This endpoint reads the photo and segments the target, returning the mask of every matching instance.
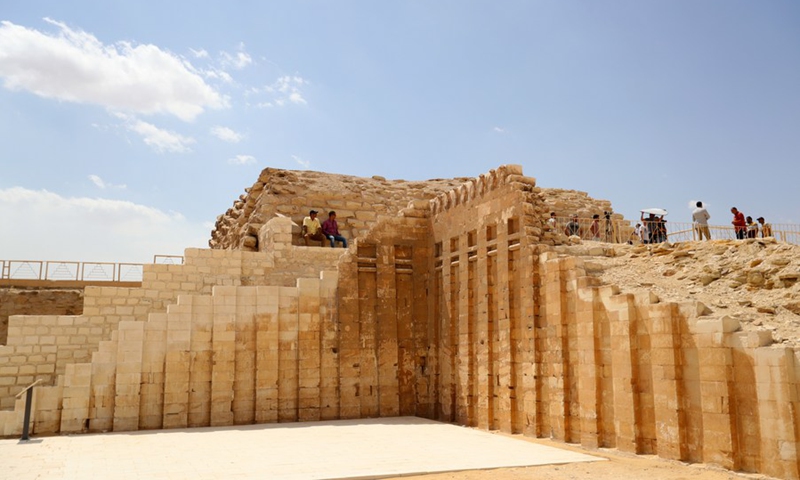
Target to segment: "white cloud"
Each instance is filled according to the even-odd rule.
[[[16,226],[25,234],[9,235],[3,239],[3,258],[9,260],[35,260],[121,262],[151,263],[154,255],[182,255],[185,247],[206,247],[210,231],[205,225],[191,223],[179,213],[167,212],[131,202],[98,198],[69,198],[44,190],[33,191],[18,186],[0,190],[0,219]]]
[[[212,68],[210,68],[202,71],[203,75],[207,78],[216,80],[220,80],[226,83],[231,84],[234,82],[233,77],[225,71],[219,70]]]
[[[193,54],[195,58],[208,58],[209,56],[208,52],[206,50],[202,49],[198,50],[192,49],[190,48],[191,53]]]
[[[166,152],[183,153],[191,152],[190,145],[196,142],[193,138],[185,136],[159,128],[152,124],[137,119],[133,119],[127,126],[128,129],[142,136],[144,142],[155,150],[160,153]]]
[[[240,70],[252,64],[253,62],[251,56],[245,52],[245,45],[242,41],[238,46],[238,52],[232,54],[224,51],[220,53],[221,58],[220,62],[223,67],[228,68],[232,68]]]
[[[221,53],[222,58],[221,62],[223,66],[227,67],[231,67],[235,69],[242,69],[253,63],[252,62],[252,59],[248,53],[242,52],[238,52],[234,54],[230,54],[226,52]]]
[[[309,169],[311,165],[310,161],[305,160],[295,155],[291,155],[292,159],[299,165],[305,169]]]
[[[493,126],[493,131],[497,133],[502,133],[500,134],[506,133],[506,130],[504,128],[495,126],[494,128]]]
[[[151,147],[156,151],[160,153],[168,152],[181,153],[187,153],[191,152],[190,144],[195,143],[195,139],[191,137],[187,137],[167,130],[161,129],[154,125],[140,120],[135,117],[116,112],[115,116],[125,122],[124,128],[125,128],[140,135],[145,144]]]
[[[68,25],[45,18],[46,22],[59,28],[55,33],[42,32],[5,21],[0,22],[0,77],[8,89],[29,91],[39,96],[69,102],[97,104],[114,110],[147,114],[163,113],[173,115],[185,121],[191,121],[208,108],[226,108],[229,100],[206,83],[190,63],[179,57],[152,44],[138,45],[121,41],[106,46],[90,33],[71,29]]]
[[[253,164],[257,162],[254,156],[248,155],[236,155],[235,157],[228,159],[228,163],[232,164],[241,165]]]
[[[105,182],[101,177],[92,174],[88,177],[98,188],[103,189],[125,189],[128,187],[124,184],[117,185]]]
[[[272,100],[258,103],[258,107],[266,108],[276,106],[284,106],[288,103],[303,105],[307,104],[306,99],[302,96],[301,87],[310,83],[308,81],[299,76],[284,76],[277,79],[274,83],[263,88],[263,91],[272,97]]]
[[[237,143],[243,139],[244,135],[240,134],[229,128],[220,126],[216,126],[211,128],[211,134],[220,139],[227,142],[233,143]]]

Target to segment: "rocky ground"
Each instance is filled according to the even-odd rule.
[[[652,245],[618,245],[589,242],[558,249],[565,252],[593,256],[586,259],[587,270],[601,277],[605,283],[618,285],[624,293],[645,289],[655,293],[661,301],[699,300],[710,309],[710,315],[735,317],[740,321],[743,330],[771,330],[774,341],[800,347],[800,246],[777,242],[772,238],[742,240],[721,240]]]

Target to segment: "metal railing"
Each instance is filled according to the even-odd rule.
[[[612,219],[608,220],[601,216],[597,221],[590,218],[583,218],[579,217],[576,222],[578,227],[575,227],[572,217],[553,217],[554,223],[548,222],[555,231],[567,235],[578,235],[582,240],[597,241],[601,241],[611,243],[626,243],[634,228],[627,226],[627,222]]]
[[[565,234],[576,233],[582,240],[593,241],[601,241],[611,243],[641,243],[641,238],[634,235],[634,225],[640,221],[607,220],[601,216],[596,222],[590,218],[577,218],[578,229],[566,228],[573,219],[569,217],[555,217],[554,227],[550,224],[557,232]],[[667,220],[665,224],[667,240],[673,243],[701,240],[693,223],[685,222],[672,222]],[[778,241],[800,245],[800,225],[794,224],[770,224],[772,236]],[[712,240],[737,239],[733,226],[708,225]],[[760,224],[756,238],[762,238],[762,230]]]
[[[70,281],[89,282],[141,282],[143,277],[143,264],[135,263],[87,262],[65,261],[22,260],[0,260],[0,280]],[[154,255],[153,264],[183,264],[183,256],[168,255]]]
[[[692,223],[684,222],[667,222],[668,232],[668,239],[671,242],[692,241],[700,240],[699,232]],[[790,224],[781,224],[769,225],[772,234],[767,234],[779,241],[793,244],[800,245],[800,225]],[[733,226],[727,226],[709,225],[709,231],[713,240],[730,240],[737,239],[735,230]],[[764,232],[760,224],[757,230],[753,230],[745,229],[744,238],[764,238]]]

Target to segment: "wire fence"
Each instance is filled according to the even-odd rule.
[[[552,229],[568,236],[579,236],[582,240],[595,241],[600,241],[612,243],[627,243],[630,239],[634,228],[630,226],[628,222],[611,218],[600,217],[599,219],[586,218],[560,217],[551,217],[548,223]]]
[[[90,262],[27,260],[0,260],[0,280],[69,281],[92,282],[142,282],[144,264],[134,263]],[[154,255],[153,264],[183,264],[183,256],[166,255]]]
[[[553,230],[569,236],[575,235],[586,241],[601,241],[611,243],[659,243],[666,240],[672,243],[701,240],[700,231],[693,223],[681,222],[633,222],[648,227],[638,234],[635,227],[628,220],[608,219],[602,216],[598,219],[563,217],[551,217],[548,223]],[[774,237],[777,241],[800,245],[800,224],[767,224],[763,226],[759,224],[744,229],[743,238],[755,238]],[[708,225],[708,233],[711,240],[738,239],[733,226]]]

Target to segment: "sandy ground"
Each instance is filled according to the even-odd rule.
[[[515,468],[506,468],[487,470],[476,470],[401,477],[405,480],[565,480],[591,479],[596,480],[638,480],[642,479],[689,480],[711,480],[772,479],[763,475],[732,472],[712,465],[702,464],[689,464],[661,459],[655,456],[628,454],[608,449],[592,450],[545,439],[534,439],[520,437],[524,440],[558,448],[562,448],[608,459],[608,461]]]

